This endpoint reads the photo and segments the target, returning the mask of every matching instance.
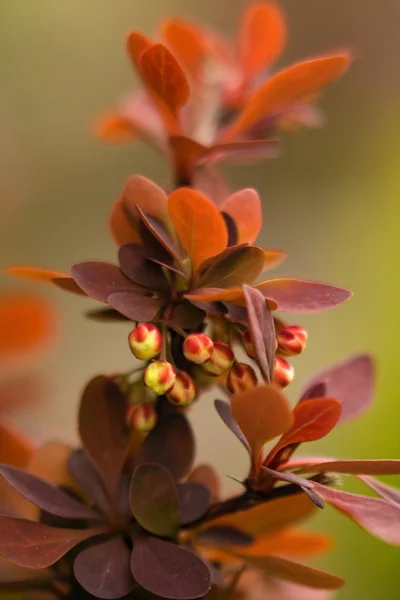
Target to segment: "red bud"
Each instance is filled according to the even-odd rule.
[[[225,343],[218,340],[214,342],[214,349],[210,358],[202,365],[202,369],[208,374],[214,376],[219,376],[227,372],[231,367],[234,361],[234,354],[230,347]]]
[[[193,378],[187,373],[183,371],[177,371],[175,383],[172,389],[168,394],[168,398],[171,403],[180,406],[186,406],[192,403],[195,398],[197,391],[197,387],[195,382]]]
[[[300,354],[306,346],[308,334],[305,329],[296,325],[285,327],[279,330],[277,335],[278,347],[279,353],[285,356],[294,356]]]
[[[211,357],[214,347],[213,341],[208,335],[201,333],[194,333],[188,335],[184,341],[183,346],[183,352],[187,360],[197,364],[202,364]]]
[[[227,388],[232,394],[236,394],[257,386],[257,376],[254,370],[250,365],[243,363],[236,363],[232,368],[229,373],[227,381]]]
[[[293,368],[283,357],[277,356],[274,361],[274,367],[273,380],[274,384],[281,388],[284,388],[292,382],[294,378],[295,373]]]
[[[176,371],[172,364],[163,360],[158,360],[150,363],[143,372],[143,381],[148,388],[157,395],[163,395],[169,392],[174,386],[176,378]]]
[[[144,433],[152,430],[155,426],[157,422],[157,414],[154,405],[150,404],[133,404],[129,406],[127,414],[127,421],[128,425],[137,431]]]
[[[162,346],[162,336],[160,330],[154,325],[150,323],[142,323],[129,334],[128,340],[130,348],[135,357],[142,360],[150,360],[160,353]]]

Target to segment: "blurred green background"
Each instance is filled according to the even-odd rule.
[[[400,353],[397,344],[399,332],[400,180],[400,75],[399,0],[287,0],[282,3],[288,17],[290,40],[280,64],[346,46],[355,51],[358,57],[349,74],[326,94],[322,104],[328,121],[321,131],[309,131],[284,139],[282,157],[266,164],[224,170],[233,188],[257,186],[264,203],[263,245],[286,250],[290,257],[277,273],[324,280],[354,289],[354,300],[338,309],[300,319],[310,332],[308,351],[294,362],[298,376],[289,393],[294,399],[301,383],[310,373],[356,351],[369,349],[377,356],[379,369],[377,401],[372,411],[357,422],[347,424],[317,446],[316,451],[347,457],[396,457],[400,456],[398,378]],[[165,185],[168,179],[167,167],[153,151],[139,143],[132,146],[108,147],[91,139],[90,126],[94,116],[137,84],[124,52],[124,36],[130,29],[141,29],[150,35],[165,17],[178,14],[207,22],[231,34],[245,0],[147,0],[83,0],[76,2],[45,0],[1,0],[0,11],[0,266],[23,263],[64,270],[75,260],[95,258],[113,259],[115,251],[107,230],[107,214],[128,175],[139,172]],[[85,301],[45,289],[61,309],[63,327],[60,343],[45,364],[50,391],[39,407],[28,404],[9,417],[37,440],[53,437],[75,441],[77,396],[90,374],[124,369],[132,361],[126,342],[126,326],[101,325],[84,320]],[[317,520],[315,525],[333,532],[337,540],[336,547],[323,564],[349,580],[347,585],[337,596],[338,600],[399,600],[399,551],[369,537],[352,523],[327,509]],[[198,435],[199,459],[215,462],[222,474],[241,476],[248,466],[240,447],[214,416],[210,397],[197,404],[191,415]],[[4,289],[14,283],[2,275],[0,285]]]

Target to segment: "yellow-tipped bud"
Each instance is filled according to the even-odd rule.
[[[278,355],[275,359],[274,364],[273,383],[280,388],[284,388],[292,382],[294,378],[295,373],[293,367],[283,358]]]
[[[234,354],[230,347],[226,343],[219,341],[214,341],[214,349],[210,358],[202,365],[202,369],[209,375],[216,376],[220,376],[227,372],[232,366],[234,361]]]
[[[227,382],[227,388],[232,394],[236,394],[257,386],[257,377],[256,373],[253,368],[249,365],[244,363],[235,363],[231,369],[228,375]]]
[[[133,404],[129,406],[127,414],[127,422],[129,426],[139,432],[144,433],[151,431],[155,426],[157,422],[157,414],[154,405],[150,404]]]
[[[168,394],[168,399],[172,404],[183,407],[183,406],[187,406],[192,403],[196,396],[197,391],[197,387],[195,381],[189,374],[184,371],[178,371],[176,374],[176,378],[175,383],[172,389]]]
[[[158,360],[150,363],[143,372],[143,381],[148,388],[157,395],[163,395],[168,393],[174,386],[176,378],[176,371],[172,364],[164,360]]]
[[[280,329],[277,334],[278,348],[279,353],[285,356],[295,356],[300,354],[305,349],[308,335],[306,330],[300,326],[292,325]]]
[[[187,360],[196,364],[202,364],[210,358],[214,349],[214,344],[212,340],[208,335],[201,333],[192,333],[187,336],[183,344],[183,353]]]
[[[154,325],[150,323],[142,323],[133,330],[129,335],[128,340],[130,348],[135,357],[142,360],[150,360],[160,353],[162,346],[162,336],[160,330]]]

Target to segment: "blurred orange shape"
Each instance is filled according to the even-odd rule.
[[[183,66],[193,78],[198,78],[205,60],[209,54],[208,46],[203,31],[188,21],[181,19],[171,19],[165,23],[162,29],[162,34],[168,45],[181,62]]]
[[[126,46],[128,54],[132,62],[136,69],[138,69],[139,62],[140,58],[144,51],[151,47],[152,43],[149,38],[137,31],[132,31],[127,37],[126,42]]]
[[[65,273],[55,271],[48,269],[44,269],[35,267],[23,266],[15,266],[6,268],[5,272],[10,275],[21,277],[25,279],[31,280],[53,285],[69,292],[80,295],[86,295],[79,287],[71,276]]]

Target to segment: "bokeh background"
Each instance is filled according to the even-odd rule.
[[[290,257],[277,273],[329,281],[355,290],[354,300],[335,310],[301,319],[311,335],[307,352],[295,362],[297,377],[288,394],[294,399],[302,381],[314,371],[359,350],[371,349],[379,362],[376,406],[357,422],[348,423],[317,446],[315,450],[345,457],[400,457],[399,359],[400,229],[400,73],[399,0],[284,0],[291,38],[280,64],[346,46],[357,52],[357,59],[349,74],[326,94],[322,104],[327,116],[325,128],[284,138],[282,157],[261,165],[224,170],[233,188],[255,186],[262,194],[264,209],[263,244],[286,250]],[[114,259],[115,250],[107,231],[107,214],[128,175],[139,172],[164,185],[168,179],[167,168],[157,155],[143,144],[108,148],[91,137],[92,118],[137,84],[124,52],[124,35],[131,29],[140,29],[150,34],[165,17],[177,14],[206,21],[230,34],[245,0],[146,0],[84,0],[72,2],[1,0],[0,9],[0,266],[22,263],[64,270],[75,260],[95,258]],[[59,340],[40,367],[46,379],[46,393],[39,404],[26,401],[20,407],[4,407],[10,419],[38,442],[49,437],[75,441],[77,396],[91,374],[126,369],[132,361],[126,342],[127,326],[87,322],[82,314],[91,304],[56,291],[40,289],[58,306],[62,325]],[[337,595],[338,600],[399,600],[399,551],[373,539],[349,521],[327,509],[315,520],[315,526],[333,532],[337,541],[333,552],[321,564],[347,578],[348,585]],[[197,404],[191,415],[198,438],[199,458],[215,462],[222,473],[241,477],[248,466],[240,447],[214,416],[210,397]],[[0,291],[20,284],[0,275]]]

